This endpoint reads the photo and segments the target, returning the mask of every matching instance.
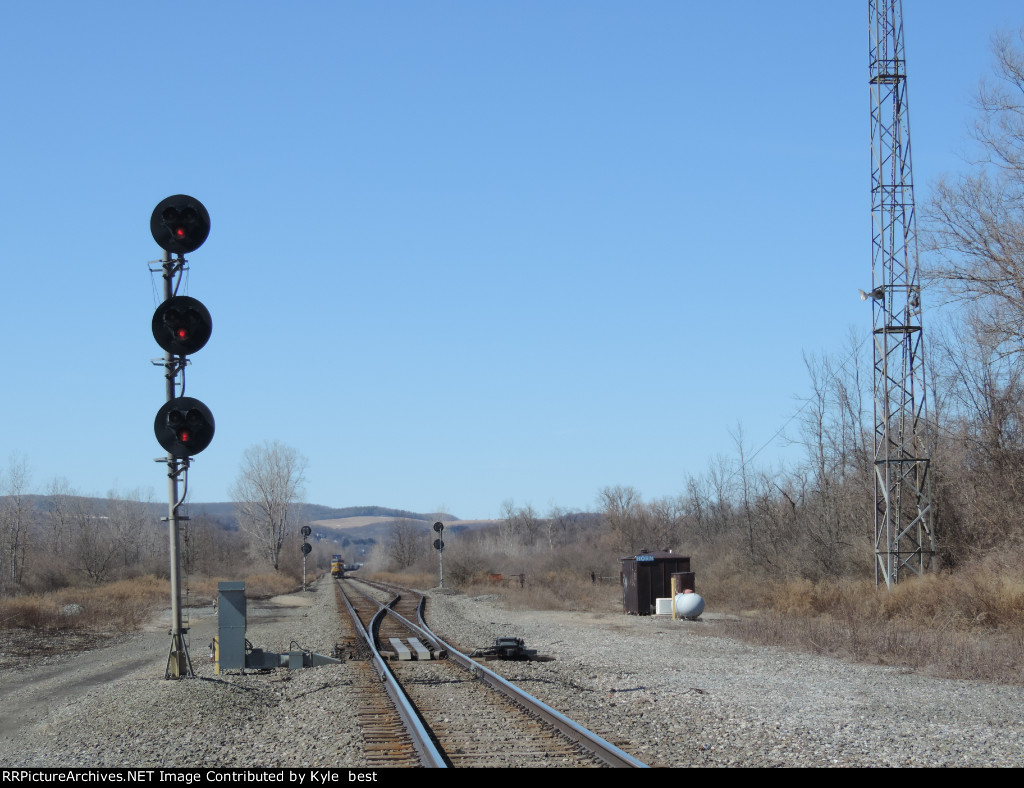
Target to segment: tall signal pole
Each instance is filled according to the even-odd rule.
[[[164,358],[153,362],[164,367],[166,403],[158,410],[154,423],[154,431],[158,442],[169,453],[158,461],[167,463],[169,508],[168,514],[171,593],[171,643],[165,675],[168,679],[194,676],[185,636],[187,632],[181,609],[181,580],[179,546],[179,522],[189,519],[177,513],[185,498],[178,496],[179,475],[184,478],[187,493],[187,476],[192,457],[207,448],[216,429],[212,413],[201,401],[184,396],[184,371],[189,362],[187,356],[200,350],[209,339],[212,331],[212,319],[205,305],[191,297],[176,295],[186,264],[184,254],[192,252],[204,243],[210,230],[209,214],[200,201],[186,195],[175,195],[160,202],[153,211],[150,224],[153,238],[164,251],[159,265],[163,280],[163,301],[157,308],[152,321],[153,337],[165,352]]]
[[[926,418],[921,296],[920,292],[902,12],[902,0],[869,0],[869,45],[872,143],[872,291],[866,297],[872,298],[874,349],[874,460],[876,585],[893,586],[910,573],[921,574],[934,568],[935,557],[928,459],[922,434]]]

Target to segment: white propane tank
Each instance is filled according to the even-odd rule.
[[[704,610],[705,606],[705,602],[701,596],[693,592],[687,592],[676,595],[675,600],[675,607],[676,615],[683,618],[692,619],[699,617]]]

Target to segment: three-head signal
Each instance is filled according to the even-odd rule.
[[[150,225],[153,238],[165,252],[165,300],[157,307],[152,320],[152,333],[157,343],[168,355],[165,362],[170,380],[187,364],[185,356],[196,352],[206,345],[212,333],[212,319],[206,307],[198,299],[171,294],[169,281],[172,271],[180,275],[184,262],[182,256],[199,248],[207,239],[210,229],[210,214],[200,201],[187,195],[174,195],[161,201],[152,212]],[[189,397],[173,397],[173,386],[168,393],[169,400],[157,412],[154,429],[158,441],[173,459],[187,459],[209,446],[214,434],[214,420],[211,410],[199,400]],[[179,256],[177,263],[171,262],[170,255]]]

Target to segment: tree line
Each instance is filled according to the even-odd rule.
[[[110,491],[105,498],[82,495],[63,477],[49,481],[43,494],[32,494],[32,470],[27,457],[12,455],[6,467],[0,469],[0,595],[52,590],[82,583],[99,583],[144,575],[169,576],[169,540],[164,505],[154,503],[151,490]],[[261,567],[276,571],[297,568],[302,559],[286,561],[282,552],[292,543],[298,556],[298,532],[304,521],[301,503],[307,460],[294,449],[276,441],[251,447],[244,453],[233,489],[236,528],[230,528],[220,519],[202,512],[190,518],[184,506],[179,527],[181,553],[185,572],[212,576],[226,573],[241,576]]]

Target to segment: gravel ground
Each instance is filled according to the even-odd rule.
[[[929,766],[1024,766],[1024,688],[928,678],[895,668],[847,664],[833,659],[752,646],[714,636],[715,620],[682,621],[607,613],[520,612],[502,609],[494,597],[471,598],[434,594],[427,612],[430,625],[466,648],[489,646],[497,636],[514,635],[553,660],[524,663],[492,662],[487,666],[651,766]]]
[[[361,765],[363,750],[355,716],[346,698],[354,673],[348,664],[293,671],[276,670],[268,674],[214,674],[208,646],[216,634],[217,618],[212,608],[189,610],[191,633],[190,655],[198,681],[167,681],[163,679],[169,645],[169,615],[148,630],[106,648],[72,656],[48,657],[20,669],[4,671],[0,680],[0,704],[6,724],[0,725],[0,765],[48,767],[332,767]],[[328,577],[313,585],[313,591],[263,602],[247,601],[247,639],[267,651],[286,652],[292,639],[308,650],[329,655],[340,635],[333,585]]]
[[[652,766],[1024,766],[1024,688],[927,678],[891,668],[845,664],[835,660],[746,645],[714,636],[715,620],[689,622],[606,613],[525,612],[505,610],[495,596],[467,597],[434,591],[427,613],[431,626],[460,650],[489,646],[497,636],[516,635],[552,660],[523,663],[490,662],[489,666],[526,687],[531,693]],[[193,662],[199,681],[163,681],[169,639],[166,620],[113,646],[72,655],[48,656],[0,672],[0,766],[245,767],[363,767],[362,741],[347,696],[356,674],[349,665],[258,674],[214,676],[206,647],[216,631],[216,617],[209,609],[191,611]],[[326,577],[307,593],[249,605],[247,637],[253,644],[271,651],[287,651],[290,640],[327,655],[340,635],[331,583]]]

